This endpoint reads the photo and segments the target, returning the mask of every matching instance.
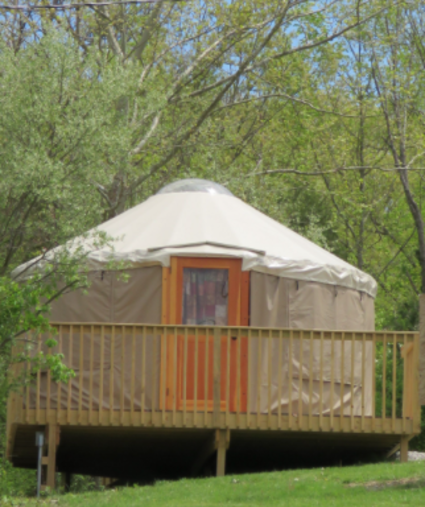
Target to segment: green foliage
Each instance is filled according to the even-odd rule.
[[[100,484],[100,478],[93,477],[84,475],[74,474],[72,478],[70,490],[71,493],[82,493],[94,491],[103,491],[104,489],[103,485]]]
[[[425,406],[421,406],[421,433],[412,439],[409,443],[409,448],[413,450],[422,451],[420,452],[425,452]]]
[[[388,340],[385,345],[382,343],[376,343],[376,356],[375,363],[376,373],[375,396],[375,415],[378,417],[386,417],[391,418],[394,411],[396,417],[402,417],[403,384],[404,362],[401,356],[401,344],[397,343],[395,349],[392,340]],[[395,361],[396,375],[394,380],[394,363]],[[395,389],[395,403],[393,403],[393,397]],[[384,393],[385,395],[385,408],[383,405]],[[384,380],[385,382],[385,392],[384,389]]]
[[[107,164],[123,164],[129,140],[126,125],[114,106],[124,93],[131,95],[135,79],[134,70],[109,63],[93,48],[82,54],[77,44],[62,31],[51,30],[36,44],[30,44],[17,53],[0,42],[0,88],[0,108],[2,112],[0,119],[0,232],[1,236],[0,255],[0,275],[5,275],[15,266],[45,252],[96,225],[101,221],[102,212],[97,193],[92,186],[93,179],[102,179]]]
[[[54,283],[45,283],[40,273],[22,284],[5,277],[0,277],[0,399],[5,401],[10,390],[25,382],[29,382],[31,377],[16,377],[12,382],[7,374],[10,365],[25,361],[31,358],[33,370],[31,373],[43,367],[52,367],[52,371],[58,381],[67,379],[72,372],[61,363],[62,355],[54,354],[45,354],[41,352],[35,355],[33,351],[33,344],[30,337],[25,332],[33,329],[35,333],[43,333],[50,329],[48,321],[48,307],[47,303],[58,291]],[[4,430],[5,415],[4,413],[0,415],[0,431]]]
[[[73,373],[62,364],[62,355],[48,352],[35,354],[31,338],[25,333],[31,329],[36,333],[53,332],[49,327],[49,304],[65,291],[87,286],[83,263],[87,254],[79,241],[67,243],[65,247],[47,252],[98,223],[101,216],[101,208],[90,187],[90,179],[104,172],[104,159],[118,159],[127,148],[126,131],[115,105],[123,93],[132,94],[131,70],[107,62],[94,47],[82,54],[78,45],[62,30],[48,30],[39,42],[27,45],[18,52],[0,40],[0,107],[2,111],[0,123],[0,396],[3,401],[11,388],[6,373],[11,364],[24,361],[31,357],[32,373],[41,368],[49,368],[55,381],[64,381]],[[108,244],[108,239],[97,232],[82,238],[91,241],[93,251]],[[18,279],[12,269],[35,256],[39,257],[26,266]],[[19,378],[17,382],[29,382],[31,377]],[[45,346],[53,346],[53,340]]]
[[[10,462],[6,461],[4,454],[5,444],[4,422],[6,419],[6,405],[3,401],[4,399],[0,398],[0,506],[5,503],[5,498],[24,497],[33,496],[35,492],[36,482],[36,474],[35,470],[30,470],[14,468]]]
[[[12,467],[11,463],[0,458],[0,504],[7,504],[6,498],[19,497],[34,496],[36,488],[36,471],[16,468]]]

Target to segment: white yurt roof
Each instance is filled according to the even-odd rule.
[[[147,200],[97,227],[95,231],[102,231],[114,239],[112,253],[108,246],[88,253],[88,269],[101,269],[113,259],[129,263],[131,267],[139,267],[148,263],[159,263],[164,266],[169,266],[171,256],[228,256],[242,258],[242,269],[257,271],[291,279],[304,280],[342,286],[365,292],[375,297],[377,288],[376,281],[370,276],[252,207],[234,196],[225,187],[208,181],[191,179],[179,181],[165,187]],[[15,271],[24,270],[25,264]]]

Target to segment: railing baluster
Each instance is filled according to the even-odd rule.
[[[208,398],[209,376],[208,378],[209,368],[209,347],[210,345],[209,330],[210,329],[206,328],[205,333],[205,365],[204,388],[204,426],[207,427]]]
[[[48,368],[47,372],[46,399],[46,420],[48,421],[50,420],[51,396],[51,373],[50,368]],[[51,347],[48,347],[47,353],[51,356],[52,351]],[[51,338],[51,332],[49,331],[48,336],[49,341]]]
[[[282,330],[279,330],[279,336],[278,359],[278,404],[277,408],[278,412],[278,428],[282,430],[281,413],[282,388],[282,350],[283,346],[282,341],[283,341],[282,334]]]
[[[383,430],[385,433],[386,421],[386,377],[387,355],[387,333],[384,333],[383,344],[383,360],[382,383],[382,420]]]
[[[393,354],[392,377],[392,431],[394,434],[396,430],[395,426],[396,422],[396,402],[397,380],[396,372],[397,364],[397,335],[393,333]]]
[[[312,414],[313,392],[313,348],[314,346],[313,333],[314,332],[310,331],[309,349],[309,404],[308,417],[309,415],[308,423],[309,427],[308,428],[309,431],[312,431]]]
[[[109,413],[109,424],[113,423],[114,399],[114,359],[115,337],[115,326],[110,326],[111,330],[111,334],[110,365],[110,382]]]
[[[218,427],[220,422],[221,388],[221,328],[215,327],[213,337],[213,422],[214,426]]]
[[[346,333],[342,332],[340,341],[341,345],[341,357],[340,388],[340,431],[344,431],[344,392],[345,382],[344,373],[345,351],[345,334]]]
[[[141,417],[140,419],[143,426],[145,422],[145,407],[146,401],[145,403],[146,380],[146,328],[145,324],[142,328],[142,337],[141,370]]]
[[[193,408],[194,426],[197,427],[198,403],[198,344],[199,338],[198,327],[196,327],[195,332],[195,347],[194,370],[194,401]]]
[[[81,425],[82,421],[82,404],[83,386],[83,382],[84,362],[83,364],[84,356],[84,329],[83,325],[80,325],[80,335],[79,346],[80,350],[79,359],[79,387],[78,410],[78,421]]]
[[[104,353],[104,327],[102,324],[101,329],[100,354],[100,368],[99,391],[99,402],[98,406],[99,414],[99,424],[102,425],[103,421],[103,408],[104,402],[103,404],[104,388],[104,364],[105,360]]]
[[[334,333],[332,330],[331,335],[331,383],[330,390],[331,388],[330,397],[330,428],[332,432],[334,429],[334,388],[335,374],[334,370],[335,358],[335,340]]]
[[[183,426],[186,426],[186,421],[187,401],[187,366],[188,344],[188,330],[186,326],[184,329],[184,355],[183,378]]]
[[[25,350],[26,356],[27,358],[25,368],[26,366],[25,385],[25,396],[26,400],[25,405],[26,406],[25,411],[25,420],[28,425],[30,421],[29,417],[30,405],[30,400],[31,378],[31,357],[27,350]],[[27,333],[25,334],[27,342],[28,343],[30,339],[32,342],[32,338],[29,338],[29,334]]]
[[[419,333],[416,333],[413,338],[413,342],[414,344],[412,354],[412,366],[410,374],[410,378],[412,383],[411,398],[411,416],[413,420],[413,430],[418,433],[421,431],[421,406],[419,396],[419,389],[420,347],[420,340]]]
[[[173,383],[172,390],[173,388],[172,396],[173,394],[172,404],[172,408],[173,412],[172,416],[173,422],[173,426],[177,425],[176,424],[177,397],[179,396],[177,382],[178,376],[177,367],[178,341],[177,329],[178,328],[174,327],[173,340]]]
[[[122,326],[121,347],[121,375],[120,398],[120,424],[123,425],[124,419],[124,401],[125,379],[125,348],[126,330],[125,326]]]
[[[324,376],[323,372],[324,354],[324,333],[322,330],[320,333],[320,367],[319,390],[319,427],[322,432],[323,429],[323,390]]]
[[[289,409],[288,408],[289,414],[289,429],[291,430],[293,429],[292,400],[293,394],[292,396],[293,390],[293,331],[291,328],[290,332],[289,343],[289,370],[288,375],[289,379],[288,383],[289,389],[288,403]]]
[[[135,373],[136,351],[136,329],[134,325],[132,327],[132,333],[131,356],[131,374],[130,397],[130,405],[131,421],[131,425],[135,425],[134,409],[135,387]]]
[[[230,375],[231,367],[230,369],[231,357],[231,334],[229,328],[227,333],[226,352],[226,407],[226,427],[229,427],[229,422],[230,400]]]
[[[354,430],[354,382],[355,378],[354,374],[355,370],[355,334],[351,333],[351,379],[350,392],[351,390],[350,397],[350,428],[353,433]]]
[[[67,413],[67,423],[70,424],[71,422],[71,401],[72,383],[71,376],[68,380]],[[70,325],[69,332],[69,360],[68,367],[72,369],[73,367],[73,325]]]
[[[298,407],[298,425],[297,423],[298,430],[302,430],[303,410],[303,395],[302,397],[303,391],[303,355],[304,349],[303,341],[304,335],[303,330],[299,330],[299,372]]]
[[[165,412],[167,400],[166,399],[166,381],[167,363],[168,365],[167,356],[167,345],[168,337],[166,333],[168,329],[164,328],[161,334],[163,337],[162,341],[163,345],[163,349],[161,352],[162,357],[161,370],[160,369],[161,375],[161,381],[162,389],[161,396],[162,416],[161,414],[162,420],[162,425],[166,424],[165,423]]]
[[[154,326],[152,330],[153,334],[153,350],[152,373],[152,383],[151,398],[152,396],[151,405],[152,405],[151,410],[152,424],[155,424],[156,397],[156,386],[157,376],[156,372],[157,366],[157,362],[156,358],[157,354],[157,330]]]
[[[372,432],[376,432],[376,335],[373,331],[372,346]]]
[[[406,431],[406,424],[405,426],[406,420],[406,397],[407,393],[406,391],[408,370],[407,369],[407,349],[408,345],[407,338],[406,334],[404,334],[403,339],[403,379],[402,402],[402,430],[404,434]]]
[[[261,344],[262,338],[262,332],[260,329],[258,332],[258,344],[257,367],[257,421],[257,427],[260,428],[260,417],[261,397],[261,376],[262,348],[261,350],[262,342]]]
[[[251,377],[251,345],[252,341],[251,336],[251,329],[248,329],[247,348],[247,356],[248,354],[247,360],[248,364],[247,383],[247,425],[249,429],[251,426],[251,381],[250,383]]]
[[[237,404],[237,427],[240,428],[240,422],[241,400],[241,339],[241,331],[239,327],[237,338],[237,371],[236,388],[236,392],[237,398],[236,400]]]
[[[267,373],[267,397],[268,419],[268,428],[271,429],[271,394],[272,372],[272,339],[271,330],[269,330],[267,343],[268,349]]]
[[[90,362],[89,385],[89,424],[91,425],[93,422],[92,418],[93,392],[93,373],[94,351],[94,327],[95,326],[91,325],[90,342]]]
[[[365,370],[366,366],[365,339],[365,333],[363,333],[362,336],[362,388],[361,407],[362,405],[361,420],[361,430],[364,431],[365,409]]]
[[[57,420],[61,422],[61,408],[62,386],[62,382],[58,382],[57,385]],[[59,324],[58,329],[58,350],[59,354],[63,354],[63,326]]]

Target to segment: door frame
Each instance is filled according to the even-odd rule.
[[[163,267],[162,288],[162,324],[182,324],[182,302],[183,296],[182,289],[184,268],[222,269],[229,269],[229,295],[232,291],[237,296],[228,300],[228,326],[249,326],[249,303],[250,275],[249,271],[242,271],[242,259],[238,258],[208,257],[185,257],[171,256],[169,268]],[[177,372],[173,372],[175,367],[173,357],[174,350],[178,345],[174,343],[176,337],[170,334],[162,337],[161,344],[160,407],[163,408],[165,400],[165,409],[170,410],[176,409],[177,401],[177,391],[178,383],[174,386],[174,378],[177,378]],[[243,378],[247,377],[247,365],[241,364],[241,374]],[[164,379],[166,384],[165,389],[163,385]],[[164,399],[162,393],[166,393]]]

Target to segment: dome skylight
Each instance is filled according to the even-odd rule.
[[[191,178],[176,181],[165,186],[158,191],[157,194],[173,193],[188,192],[200,192],[212,194],[217,194],[233,196],[233,195],[228,189],[221,185],[217,183],[210,181],[202,179]]]

